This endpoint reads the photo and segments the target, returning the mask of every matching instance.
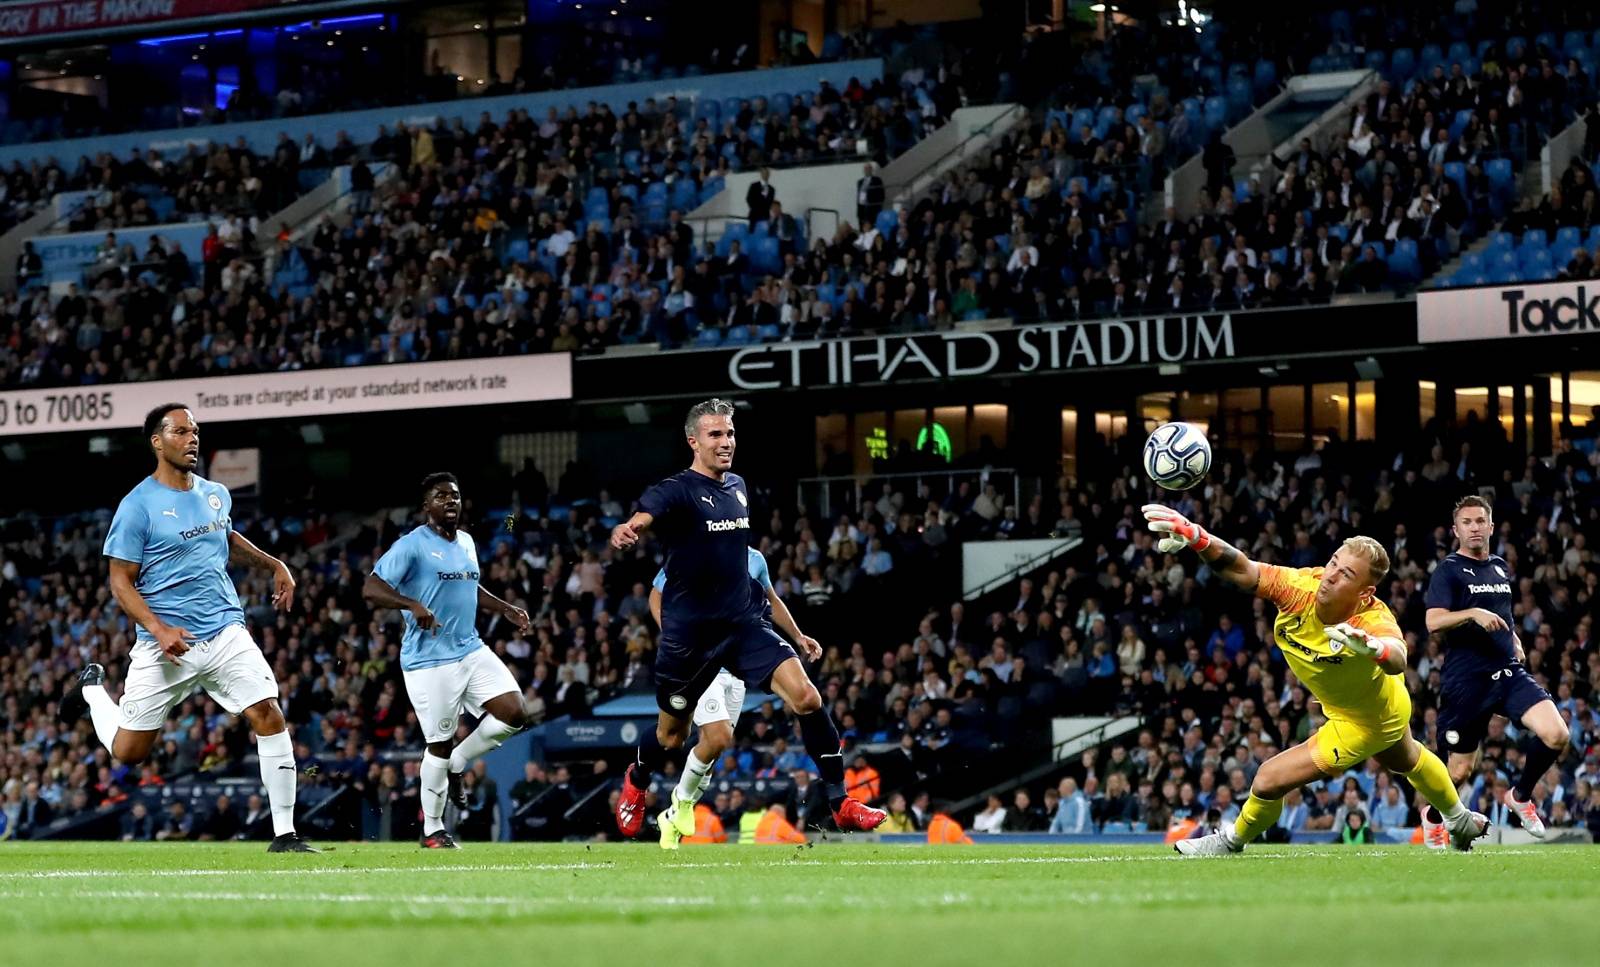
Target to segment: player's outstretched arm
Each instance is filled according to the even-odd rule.
[[[362,588],[363,597],[371,606],[411,612],[416,621],[418,628],[424,631],[437,631],[437,619],[427,607],[420,602],[400,593],[376,574],[368,574]]]
[[[623,550],[631,547],[638,542],[643,531],[649,528],[654,519],[653,515],[641,511],[635,513],[626,521],[617,525],[611,533],[610,544],[614,549]]]
[[[246,538],[235,531],[229,531],[229,563],[272,573],[274,582],[273,606],[285,611],[292,605],[296,583],[288,567],[280,560],[262,551]]]
[[[521,633],[526,634],[531,630],[531,621],[527,612],[522,608],[514,605],[500,598],[479,585],[477,600],[479,610],[499,615],[514,625]]]
[[[771,607],[775,626],[800,647],[806,660],[814,661],[822,655],[822,649],[820,643],[801,632],[787,605],[774,589],[769,587],[766,591],[766,596]]]
[[[1157,548],[1164,553],[1174,553],[1191,547],[1221,579],[1246,591],[1253,592],[1257,590],[1260,580],[1260,572],[1256,563],[1230,544],[1214,536],[1176,511],[1161,504],[1147,504],[1142,509],[1149,529],[1161,537]]]

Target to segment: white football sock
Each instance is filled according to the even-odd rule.
[[[445,829],[443,819],[447,797],[450,759],[437,756],[426,750],[422,758],[420,781],[420,795],[423,818],[423,836]]]
[[[257,749],[262,780],[266,788],[275,837],[295,832],[294,811],[296,798],[297,776],[292,742],[286,730],[277,734],[257,737]]]
[[[687,756],[684,769],[674,793],[674,798],[679,801],[698,802],[701,797],[708,782],[710,772],[714,764],[700,760],[692,749]]]
[[[1469,815],[1469,811],[1463,803],[1458,799],[1450,810],[1439,810],[1446,824],[1453,825],[1458,825]]]
[[[93,727],[98,739],[109,753],[112,750],[120,719],[119,705],[113,701],[102,684],[83,686],[82,693],[88,704]]]
[[[492,715],[485,714],[476,729],[459,744],[455,747],[449,760],[449,772],[454,773],[463,773],[474,760],[501,745],[505,739],[516,733],[518,729],[508,725]]]

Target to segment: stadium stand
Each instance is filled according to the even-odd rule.
[[[857,775],[922,828],[929,797],[971,793],[984,758],[1004,759],[1053,714],[1136,716],[1146,724],[1131,747],[1092,751],[1017,808],[1013,793],[979,830],[1164,830],[1172,819],[1236,807],[1259,762],[1317,727],[1319,717],[1270,645],[1270,607],[1215,584],[1195,563],[1156,554],[1134,511],[1150,490],[1124,449],[1106,452],[1094,477],[1065,478],[1019,507],[972,475],[953,491],[869,486],[860,510],[823,522],[792,506],[753,507],[776,588],[828,650],[814,672],[849,747],[865,750]],[[1417,733],[1432,745],[1440,655],[1422,628],[1421,592],[1432,564],[1446,553],[1441,524],[1457,494],[1494,489],[1501,553],[1515,566],[1520,596],[1516,612],[1532,671],[1549,687],[1572,730],[1572,751],[1545,780],[1543,809],[1558,823],[1599,825],[1600,657],[1593,635],[1599,587],[1591,549],[1600,517],[1593,439],[1563,444],[1551,460],[1523,460],[1496,425],[1471,420],[1460,426],[1430,423],[1413,448],[1396,456],[1354,446],[1225,460],[1205,493],[1182,497],[1181,508],[1261,559],[1299,566],[1320,563],[1343,536],[1359,531],[1381,537],[1395,562],[1382,593],[1410,640]],[[131,790],[189,773],[224,775],[248,753],[247,733],[204,697],[175,710],[154,768],[135,774],[108,761],[83,724],[67,730],[54,723],[55,700],[84,661],[99,660],[120,675],[128,628],[96,576],[107,511],[56,521],[13,520],[5,529],[0,596],[8,605],[6,650],[0,660],[0,792],[14,833],[31,831],[21,811],[36,787],[50,817],[115,807]],[[239,521],[241,532],[297,569],[301,607],[285,618],[272,614],[258,578],[240,582],[250,621],[283,685],[283,703],[314,784],[358,789],[363,804],[348,821],[364,835],[403,838],[411,828],[397,802],[415,794],[415,767],[393,754],[421,743],[397,673],[398,631],[393,614],[377,620],[360,598],[360,578],[408,517],[397,511],[377,518],[296,514]],[[654,638],[643,591],[657,564],[648,546],[620,556],[604,546],[608,527],[626,508],[575,467],[554,491],[531,469],[472,514],[486,555],[485,586],[527,606],[537,626],[529,639],[494,621],[484,636],[514,669],[540,719],[585,715],[596,703],[648,687]],[[964,607],[949,566],[963,541],[1054,535],[1083,537],[1082,551]],[[768,705],[740,720],[738,745],[717,768],[719,780],[777,780],[809,767],[784,712]],[[1390,780],[1370,768],[1330,790],[1307,790],[1306,835],[1316,835],[1351,781],[1375,823]],[[1496,730],[1472,794],[1477,797],[1519,769],[1515,729]],[[497,533],[498,501],[524,508],[515,534]],[[1387,809],[1383,823],[1410,830],[1415,813]],[[611,778],[604,771],[569,780],[585,787]],[[531,775],[525,794],[552,785]]]

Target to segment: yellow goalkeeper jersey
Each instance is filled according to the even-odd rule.
[[[1329,640],[1324,624],[1315,612],[1315,594],[1325,568],[1319,567],[1298,569],[1259,563],[1260,580],[1255,594],[1272,602],[1278,609],[1273,635],[1291,670],[1321,703],[1329,719],[1341,719],[1364,725],[1404,730],[1412,710],[1403,675],[1388,675],[1369,658],[1343,652]],[[1386,604],[1374,598],[1344,622],[1379,637],[1403,638],[1394,616]]]

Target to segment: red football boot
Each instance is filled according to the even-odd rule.
[[[886,821],[888,815],[886,811],[871,807],[853,798],[847,798],[832,815],[841,832],[867,832],[873,830]]]
[[[645,816],[647,788],[633,783],[637,765],[628,768],[625,772],[615,816],[618,828],[623,836],[630,839],[636,837],[642,828]]]

